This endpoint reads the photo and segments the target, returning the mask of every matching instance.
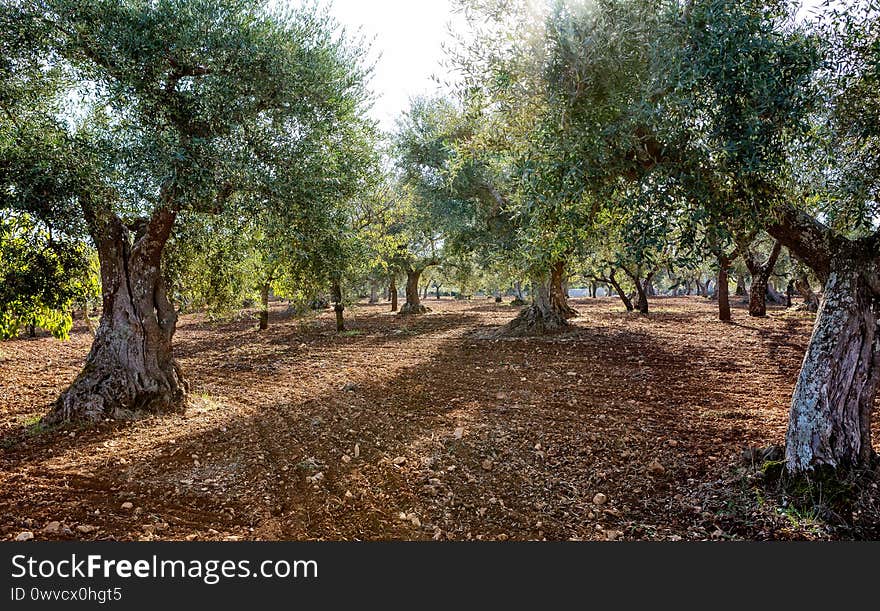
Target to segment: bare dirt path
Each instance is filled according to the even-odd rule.
[[[395,318],[384,305],[356,307],[348,322],[351,332],[335,335],[330,313],[308,321],[288,317],[277,305],[268,332],[257,332],[253,318],[218,325],[195,315],[181,318],[176,349],[192,387],[187,411],[129,422],[106,422],[94,428],[44,430],[35,422],[81,366],[91,338],[80,329],[68,343],[42,338],[0,343],[0,538],[31,529],[38,539],[552,539],[877,538],[877,523],[873,514],[847,516],[848,529],[771,502],[743,461],[742,450],[783,442],[789,397],[813,322],[808,315],[778,311],[762,321],[736,309],[732,326],[716,322],[713,303],[694,297],[656,300],[648,317],[627,314],[612,300],[574,300],[581,313],[570,332],[543,339],[488,340],[482,331],[510,320],[515,310],[489,302],[431,302],[432,314],[408,319]]]

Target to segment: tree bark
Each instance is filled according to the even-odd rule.
[[[344,317],[343,315],[345,309],[340,281],[338,277],[333,279],[331,289],[331,296],[334,304],[333,307],[335,313],[336,325],[336,331],[340,333],[345,331]]]
[[[406,301],[400,312],[402,316],[423,314],[427,312],[428,308],[421,304],[420,293],[420,286],[419,281],[424,268],[420,267],[412,267],[406,270],[407,280],[405,291]]]
[[[766,262],[762,264],[758,262],[753,254],[749,252],[747,247],[741,249],[745,263],[752,277],[752,283],[749,291],[749,314],[753,317],[766,317],[766,298],[769,280],[781,252],[782,245],[781,241],[776,241],[772,251]]]
[[[802,274],[794,283],[794,287],[803,298],[805,307],[810,312],[818,312],[819,300],[816,294],[812,290],[809,280],[806,274]]]
[[[175,330],[177,315],[167,295],[160,267],[162,251],[173,227],[176,213],[163,208],[156,211],[148,221],[140,224],[132,241],[129,230],[116,215],[107,212],[102,218],[92,217],[90,223],[100,262],[103,306],[100,323],[83,369],[68,389],[62,393],[45,419],[49,423],[72,421],[96,421],[108,417],[131,417],[142,411],[163,411],[181,405],[188,387],[172,354],[172,338]]]
[[[568,320],[577,316],[577,311],[570,307],[567,301],[563,284],[565,276],[565,262],[557,262],[551,266],[550,272],[541,278],[536,278],[533,282],[532,304],[521,311],[519,315],[501,329],[499,333],[505,336],[521,336],[540,335],[569,327]]]
[[[624,271],[629,275],[635,285],[637,300],[634,306],[642,314],[649,314],[648,289],[656,272],[653,271],[647,274],[644,280],[640,279],[641,271],[640,267],[636,268],[633,272],[623,266]]]
[[[391,303],[391,312],[398,312],[398,291],[396,283],[396,278],[392,277],[390,281],[388,290],[389,296]]]
[[[268,329],[269,299],[270,284],[267,280],[261,287],[261,308],[259,318],[259,329],[264,330]]]
[[[729,267],[732,262],[731,257],[721,255],[718,261],[719,267],[716,292],[718,300],[719,312],[719,320],[723,322],[731,322],[731,312],[729,300]]]
[[[607,279],[608,282],[613,288],[623,303],[627,311],[631,313],[635,309],[632,302],[623,290],[616,278],[616,271],[612,269],[609,273]]]
[[[375,304],[379,302],[378,295],[378,283],[374,280],[370,280],[369,285],[370,289],[369,304]]]
[[[736,273],[736,287],[735,294],[738,296],[746,296],[747,292],[745,280],[742,274]]]
[[[878,273],[853,257],[837,256],[831,260],[829,273],[813,333],[793,395],[786,441],[786,468],[793,473],[803,473],[821,466],[849,469],[869,466],[872,457],[871,434],[871,418],[880,370],[877,358],[879,345],[877,330],[880,301],[866,279]]]

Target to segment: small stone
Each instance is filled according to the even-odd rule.
[[[360,455],[360,449],[359,444],[355,444],[353,452],[354,458],[358,458]]]
[[[597,493],[593,498],[593,504],[601,506],[608,502],[608,498],[605,494],[601,493]]]
[[[615,541],[619,539],[623,534],[622,532],[615,530],[607,530],[605,532],[606,540],[611,541]]]
[[[650,476],[657,477],[661,476],[665,473],[665,469],[662,464],[658,461],[655,460],[648,464],[647,468],[647,472]]]
[[[342,462],[347,464],[351,462],[351,457],[350,457],[347,455],[343,455],[341,458]]]
[[[30,540],[34,539],[34,533],[30,531],[24,531],[15,536],[15,541],[21,542]]]
[[[506,541],[510,538],[509,537],[506,533],[500,533],[497,537],[498,540],[501,541]]]
[[[394,458],[392,462],[395,466],[400,466],[406,463],[407,459],[407,458],[403,456],[399,456],[395,458]]]
[[[188,541],[192,541],[196,539],[198,535],[194,534],[189,534],[185,536],[185,540]]]
[[[353,383],[354,382],[350,382],[346,384],[345,384],[342,389],[345,392],[354,392],[358,388],[357,384]]]
[[[350,499],[354,496],[351,492],[347,490],[344,495],[346,499]]]
[[[121,505],[121,509],[124,510],[128,511],[133,509],[134,507],[133,503],[131,502],[125,502]]]
[[[493,461],[489,459],[486,459],[482,461],[481,465],[483,469],[487,471],[491,471],[493,468]]]
[[[458,440],[462,438],[464,433],[464,428],[462,427],[456,427],[454,431],[454,438]]]
[[[61,528],[61,523],[58,521],[51,521],[43,528],[43,532],[49,534],[56,534],[60,532]]]
[[[82,524],[76,527],[76,530],[84,534],[90,534],[98,529],[94,526]]]
[[[412,514],[409,518],[410,521],[413,526],[418,528],[421,527],[421,522],[417,515]]]

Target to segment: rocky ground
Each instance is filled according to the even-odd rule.
[[[212,323],[197,315],[183,316],[174,341],[192,389],[185,412],[83,428],[46,429],[38,420],[82,365],[91,337],[79,326],[68,343],[44,337],[0,343],[0,538],[135,540],[357,539],[520,540],[880,539],[880,500],[876,480],[861,480],[846,506],[814,490],[812,504],[794,503],[760,471],[767,457],[749,449],[783,443],[789,398],[813,322],[809,314],[776,310],[766,319],[752,319],[738,306],[730,326],[716,321],[713,302],[694,297],[657,299],[649,316],[626,314],[615,299],[574,300],[581,314],[569,331],[542,339],[500,339],[487,332],[513,318],[517,309],[489,301],[429,301],[431,314],[399,319],[385,305],[361,305],[347,312],[350,332],[335,334],[331,312],[309,320],[292,317],[277,303],[268,332],[257,332],[253,312],[229,323]]]

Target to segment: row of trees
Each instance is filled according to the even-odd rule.
[[[652,291],[706,290],[711,275],[721,320],[729,320],[731,273],[741,291],[750,279],[750,314],[763,316],[775,273],[813,305],[812,281],[822,284],[822,306],[792,401],[785,461],[790,472],[864,467],[872,460],[871,417],[877,384],[877,245],[878,7],[870,0],[807,22],[795,19],[797,4],[784,0],[637,0],[559,1],[541,5],[525,0],[456,0],[468,28],[448,51],[456,85],[445,97],[416,100],[387,142],[365,118],[369,100],[363,42],[346,36],[323,12],[233,0],[13,0],[0,10],[3,32],[0,71],[0,230],[4,284],[0,330],[10,335],[22,321],[66,332],[69,308],[95,294],[95,260],[100,266],[101,320],[84,370],[57,402],[48,420],[94,419],[178,404],[186,393],[186,379],[171,354],[178,307],[224,309],[256,289],[266,327],[270,293],[304,302],[328,292],[342,329],[346,295],[383,290],[396,302],[398,281],[406,288],[402,314],[423,313],[426,270],[465,293],[482,273],[484,289],[529,288],[530,304],[500,332],[517,336],[563,329],[577,313],[567,301],[566,283],[575,278],[612,288],[628,309],[648,313]],[[27,261],[18,253],[36,251],[43,257]]]
[[[560,328],[575,314],[565,301],[564,280],[570,271],[587,266],[596,280],[613,285],[626,277],[635,291],[634,308],[647,312],[647,290],[662,269],[687,270],[709,255],[716,264],[720,317],[729,321],[729,273],[740,260],[752,278],[750,312],[763,316],[769,279],[781,254],[792,258],[792,284],[811,300],[810,275],[822,283],[823,302],[792,401],[785,461],[790,472],[869,465],[873,457],[870,426],[877,381],[877,155],[878,5],[863,1],[845,10],[829,6],[821,19],[798,22],[796,2],[620,0],[560,2],[543,7],[524,1],[462,0],[458,7],[472,27],[449,56],[460,77],[454,97],[416,106],[409,118],[408,175],[427,192],[443,191],[451,201],[433,199],[462,221],[449,227],[448,244],[466,244],[517,266],[536,288],[532,304],[507,329],[510,334]]]

